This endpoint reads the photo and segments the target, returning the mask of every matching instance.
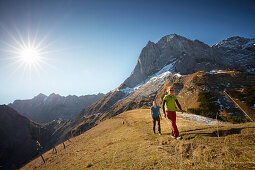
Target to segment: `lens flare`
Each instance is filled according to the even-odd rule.
[[[57,52],[62,50],[50,50],[51,46],[54,42],[47,42],[46,40],[49,35],[50,34],[46,34],[40,39],[38,36],[38,29],[33,37],[32,35],[31,37],[31,33],[27,33],[27,36],[22,36],[22,35],[18,29],[16,27],[16,33],[13,34],[3,27],[2,27],[6,32],[8,36],[9,34],[10,40],[8,41],[2,41],[0,40],[5,46],[5,48],[1,49],[0,50],[1,51],[6,53],[8,55],[2,60],[7,60],[12,61],[8,63],[10,63],[10,67],[14,68],[13,71],[15,73],[20,70],[23,70],[23,75],[27,75],[27,72],[31,77],[31,74],[35,72],[40,73],[44,71],[45,71],[45,65],[56,70],[56,67],[49,64],[49,61],[53,59],[48,56],[50,55]]]
[[[34,47],[28,48],[27,47],[23,49],[20,52],[20,56],[19,56],[23,62],[31,65],[36,63],[40,62],[40,55],[37,49],[33,48]]]

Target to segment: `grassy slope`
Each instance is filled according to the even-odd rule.
[[[23,169],[75,169],[94,168],[99,169],[103,168],[112,169],[128,168],[137,169],[163,168],[186,169],[203,169],[207,168],[216,169],[250,168],[255,167],[255,123],[235,124],[219,124],[219,133],[220,137],[217,136],[217,125],[208,125],[201,123],[186,120],[178,116],[177,123],[181,134],[185,138],[181,141],[174,140],[170,136],[170,123],[164,118],[161,123],[163,136],[152,135],[152,124],[149,110],[145,109],[139,109],[126,112],[105,121],[81,135],[71,139],[72,143],[66,141],[66,149],[61,145],[57,146],[58,154],[49,151],[43,155],[46,161],[44,165],[40,157],[32,161],[23,167]]]

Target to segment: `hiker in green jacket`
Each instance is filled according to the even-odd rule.
[[[163,99],[163,104],[162,106],[165,119],[167,117],[171,121],[171,125],[172,137],[178,140],[183,139],[181,138],[183,137],[179,136],[179,132],[176,123],[176,111],[177,109],[175,103],[179,108],[182,113],[183,111],[180,104],[179,103],[176,96],[174,95],[174,91],[173,87],[170,87],[169,90],[169,95],[165,95]]]

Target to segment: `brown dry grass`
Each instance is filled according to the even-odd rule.
[[[247,169],[255,167],[255,123],[233,124],[228,123],[219,125],[219,133],[217,133],[217,125],[208,125],[183,119],[178,116],[177,123],[180,133],[185,138],[181,141],[174,140],[170,136],[170,124],[167,119],[163,119],[161,123],[162,127],[162,136],[152,134],[152,124],[149,110],[144,109],[132,110],[121,114],[105,121],[81,135],[71,139],[72,143],[66,141],[66,149],[61,145],[57,146],[58,154],[49,151],[43,155],[46,161],[45,165],[39,157],[26,165],[21,169],[83,169],[87,168],[100,169],[209,169]]]

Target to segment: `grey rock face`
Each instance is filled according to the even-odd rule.
[[[232,69],[234,68],[239,69],[254,68],[254,63],[252,66],[251,64],[254,60],[254,56],[255,48],[253,44],[254,39],[247,39],[240,37],[232,37],[222,41],[211,47],[204,43],[198,40],[193,41],[181,36],[175,34],[171,34],[161,38],[156,44],[150,41],[147,44],[142,50],[137,63],[133,71],[129,77],[124,81],[125,86],[129,87],[133,87],[140,83],[144,80],[149,76],[155,73],[161,69],[165,66],[171,63],[173,64],[172,72],[178,72],[182,74],[188,74],[193,73],[200,70],[205,71],[209,71],[213,69]],[[239,66],[241,61],[242,67]]]
[[[137,65],[136,65],[134,70],[131,74],[131,76],[123,83],[130,87],[137,84],[141,82],[140,80],[142,80],[146,79],[149,75],[153,74],[154,71],[159,69],[157,66],[159,65],[155,62],[158,62],[158,59],[157,59],[160,54],[160,50],[156,44],[150,41],[149,41],[145,47],[143,49],[138,59]]]
[[[97,95],[89,95],[81,96],[79,97],[74,95],[72,96],[70,95],[66,97],[61,96],[54,93],[48,96],[47,96],[43,94],[40,94],[36,96],[32,99],[26,100],[16,100],[12,103],[8,105],[16,110],[21,114],[36,122],[42,123],[46,123],[60,118],[65,119],[70,119],[78,115],[83,108],[85,108],[95,102],[102,98],[105,95],[100,93]]]
[[[241,70],[244,71],[255,68],[255,38],[251,39],[241,37],[237,36],[234,36],[221,41],[211,47],[216,50],[222,57],[221,56],[221,60],[228,65],[228,68]]]

